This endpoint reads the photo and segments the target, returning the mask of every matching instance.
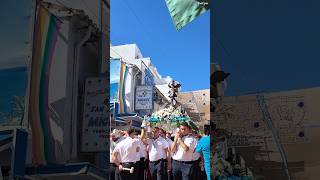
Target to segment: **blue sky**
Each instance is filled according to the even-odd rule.
[[[13,96],[24,96],[26,91],[27,83],[27,72],[25,68],[27,64],[27,57],[30,52],[30,31],[31,10],[32,0],[9,0],[1,3],[0,10],[0,17],[2,18],[0,32],[0,55],[0,84],[2,85],[0,91],[0,112],[10,113],[12,107],[11,102],[13,100]]]
[[[0,42],[2,42],[0,45],[0,51],[1,55],[0,60],[0,69],[8,68],[11,67],[24,66],[27,59],[27,56],[30,51],[29,49],[30,41],[30,31],[28,31],[31,25],[30,21],[32,17],[32,13],[31,9],[32,5],[32,0],[12,0],[6,1],[1,3],[0,12],[0,17],[2,17],[0,32]],[[19,6],[16,4],[19,3]],[[11,10],[15,9],[15,11]]]
[[[139,47],[144,57],[151,57],[152,63],[163,77],[170,76],[182,84],[182,91],[189,91],[209,88],[210,84],[209,76],[210,72],[210,13],[209,11],[200,16],[195,20],[179,31],[176,30],[173,23],[166,5],[165,0],[158,0],[154,1],[146,0],[111,0],[110,26],[111,36],[111,41],[112,45],[118,45],[136,43]]]
[[[320,25],[318,22],[320,18],[320,1],[304,0],[292,0],[288,1],[270,0],[255,1],[249,0],[224,0],[222,1],[213,1],[212,12],[214,12],[212,17],[213,25],[213,53],[214,61],[219,63],[226,72],[230,72],[231,76],[228,79],[228,86],[226,91],[226,95],[237,95],[261,91],[277,91],[315,87],[320,85]]]

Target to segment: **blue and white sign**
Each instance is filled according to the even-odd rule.
[[[136,89],[135,109],[138,110],[151,110],[153,107],[153,86],[137,86]]]

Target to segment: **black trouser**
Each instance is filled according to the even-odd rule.
[[[119,180],[138,180],[138,176],[139,168],[138,163],[121,163],[124,168],[129,168],[134,167],[134,169],[133,173],[128,172],[130,171],[124,170],[120,171],[120,176]],[[119,170],[118,167],[117,169]]]
[[[193,161],[187,162],[173,160],[172,166],[173,170],[173,179],[176,180],[193,180],[191,174],[191,170],[194,162]]]
[[[195,180],[198,179],[198,180],[203,179],[203,176],[200,165],[200,159],[198,160],[192,162],[194,162],[192,168],[191,167],[191,172],[192,180],[195,179]]]
[[[165,173],[164,177],[165,175],[164,180],[173,180],[172,168],[170,171],[167,171],[168,161],[167,160],[163,160],[165,161]],[[171,158],[171,167],[172,165],[172,161],[173,161]]]
[[[155,161],[151,161],[149,162],[151,175],[152,176],[152,180],[163,180],[165,172],[164,160],[162,159]]]
[[[138,180],[144,180],[146,179],[145,176],[146,171],[147,167],[146,160],[145,158],[141,158],[138,164],[139,164],[139,165]]]
[[[119,171],[117,170],[118,168],[114,163],[110,163],[109,170],[110,168],[109,175],[109,180],[118,180],[119,178]]]

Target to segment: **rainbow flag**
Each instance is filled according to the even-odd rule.
[[[29,104],[29,119],[32,130],[33,154],[33,163],[39,165],[54,164],[56,163],[55,146],[55,142],[52,135],[51,126],[49,118],[49,107],[48,96],[49,88],[50,66],[51,66],[56,45],[58,32],[61,26],[61,22],[45,8],[40,5],[39,4],[37,12],[34,32],[33,55],[31,69],[30,95]]]
[[[120,73],[119,90],[119,114],[126,114],[127,112],[127,106],[125,101],[126,97],[125,92],[127,76],[128,76],[128,68],[124,62],[121,63]]]

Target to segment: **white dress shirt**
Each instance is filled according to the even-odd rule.
[[[112,159],[112,155],[113,151],[118,143],[125,139],[126,138],[123,137],[119,138],[115,143],[114,141],[110,141],[110,163],[113,163]]]
[[[166,158],[166,155],[164,149],[169,147],[169,145],[167,141],[163,138],[161,137],[156,138],[158,139],[149,139],[147,140],[149,147],[149,160],[152,161],[158,161],[158,160]]]
[[[170,138],[166,138],[167,143],[168,141],[169,147],[171,150],[171,146],[173,142]],[[171,152],[170,154],[172,158],[173,154],[173,153]]]
[[[142,141],[138,141],[140,142],[140,158],[146,158],[147,154],[146,150],[146,146]]]
[[[177,144],[176,150],[173,154],[172,158],[175,160],[180,161],[193,161],[193,155],[196,145],[196,139],[193,137],[189,135],[185,136],[180,140],[183,141],[189,148],[187,152],[186,153],[183,149],[179,144]]]
[[[201,155],[199,154],[201,153],[199,153],[194,150],[192,160],[194,161],[199,159]],[[195,148],[197,146],[198,142],[197,138],[196,140],[195,138],[196,144]]]
[[[112,154],[114,149],[116,145],[117,144],[113,141],[111,141],[110,144],[110,163],[113,163],[112,158]]]
[[[117,152],[120,154],[118,155],[119,159],[118,159],[121,163],[136,162],[140,160],[140,151],[139,153],[140,146],[139,148],[140,140],[138,139],[132,139],[131,137],[127,137],[127,138],[118,143],[113,151],[113,152]]]
[[[162,141],[166,144],[165,147],[167,147],[167,151],[169,148],[170,147],[168,142],[165,138],[161,137],[160,136],[161,140]],[[164,148],[163,150],[163,157],[161,158],[166,159],[167,158],[167,154]]]

